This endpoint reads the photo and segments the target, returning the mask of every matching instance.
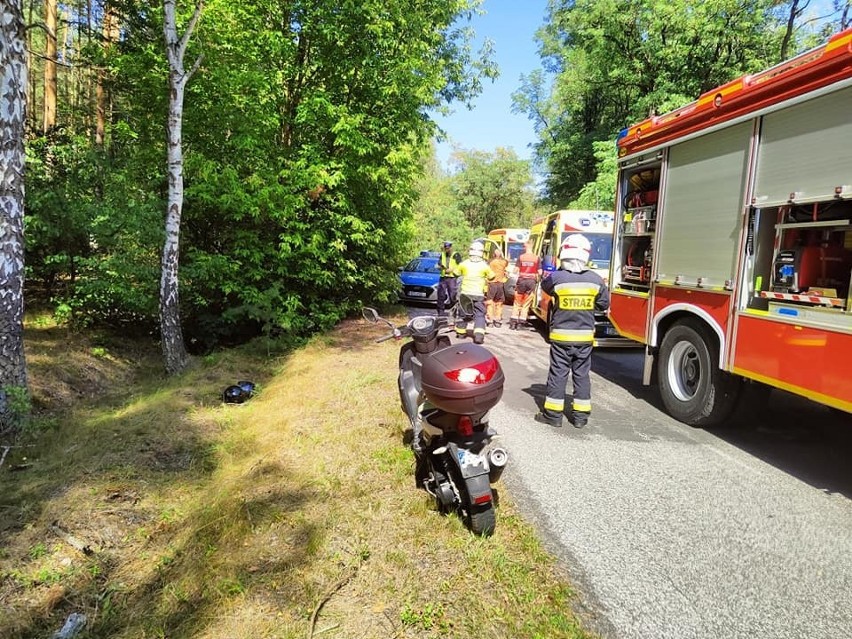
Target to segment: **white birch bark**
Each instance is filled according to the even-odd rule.
[[[204,4],[198,4],[182,37],[178,37],[175,12],[175,0],[164,0],[164,34],[169,67],[169,108],[167,129],[168,141],[168,198],[165,228],[165,239],[161,262],[160,305],[159,309],[162,349],[166,371],[170,374],[175,374],[183,370],[188,364],[188,358],[182,333],[179,304],[179,244],[183,194],[182,118],[186,83],[202,61],[198,58],[190,72],[185,72],[183,63],[186,48]]]
[[[28,80],[27,55],[22,0],[4,0],[0,5],[0,436],[14,431],[18,423],[13,404],[16,390],[20,397],[27,397],[27,380],[23,341],[23,320],[24,244],[23,229],[24,207],[24,131],[26,115]]]

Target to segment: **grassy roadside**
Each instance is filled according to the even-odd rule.
[[[572,593],[503,490],[496,534],[487,540],[471,536],[456,518],[438,516],[426,494],[413,488],[411,452],[403,445],[404,423],[395,390],[396,345],[373,343],[379,329],[354,319],[304,346],[289,349],[262,341],[204,358],[177,380],[159,376],[159,352],[130,343],[88,342],[50,325],[27,327],[28,358],[36,401],[48,411],[9,453],[0,472],[0,628],[8,638],[49,637],[72,612],[84,613],[89,621],[81,637],[126,638],[342,637],[349,638],[427,637],[588,638],[570,612]],[[232,407],[218,401],[222,388],[242,378],[256,381],[261,392],[247,404]]]

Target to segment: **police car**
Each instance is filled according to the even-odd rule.
[[[440,253],[427,251],[422,251],[420,255],[401,268],[398,277],[400,284],[398,295],[400,301],[406,303],[410,302],[433,304],[437,304],[437,290],[440,277],[439,259]]]

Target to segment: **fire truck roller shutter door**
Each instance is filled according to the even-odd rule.
[[[738,261],[738,241],[742,219],[742,209],[753,126],[750,121],[674,145],[670,151],[667,183],[664,196],[665,211],[660,220],[658,275],[661,282],[670,283],[679,275],[684,283],[695,283],[700,278],[709,285],[721,287],[725,281],[734,278]]]
[[[849,184],[850,174],[849,163],[837,159],[849,157],[849,150],[852,146],[852,119],[848,116],[852,105],[852,87],[844,89],[764,116],[761,127],[761,146],[754,193],[762,207],[786,204],[791,193],[799,191],[806,197],[833,199],[835,186]]]

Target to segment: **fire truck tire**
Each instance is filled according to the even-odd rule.
[[[718,368],[718,346],[698,321],[687,320],[674,325],[666,333],[661,343],[658,371],[658,379],[662,400],[668,412],[679,421],[695,427],[707,427],[720,425],[730,415],[735,405],[741,386],[741,378],[733,376]]]

